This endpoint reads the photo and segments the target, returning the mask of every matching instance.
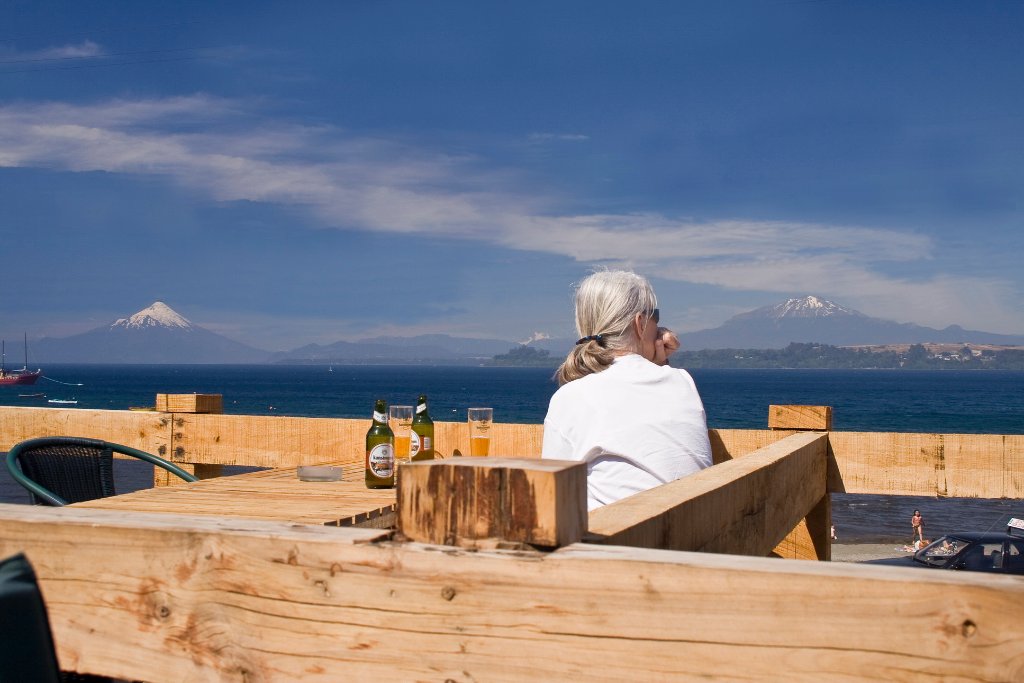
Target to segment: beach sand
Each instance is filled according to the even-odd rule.
[[[900,544],[896,543],[835,544],[831,545],[832,561],[837,562],[863,562],[873,560],[898,557],[907,557],[911,554],[900,550]]]

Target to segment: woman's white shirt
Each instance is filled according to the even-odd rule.
[[[553,396],[544,422],[543,457],[587,462],[588,509],[593,509],[698,471],[713,464],[703,405],[692,378],[685,370],[656,365],[636,353],[618,357],[607,369],[564,384]]]

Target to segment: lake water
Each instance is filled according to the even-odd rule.
[[[222,393],[225,413],[236,414],[368,418],[377,397],[412,406],[419,392],[429,395],[433,418],[440,421],[465,421],[467,406],[493,406],[497,422],[541,423],[555,386],[550,369],[425,366],[305,366],[57,365],[45,367],[45,376],[33,387],[0,387],[0,405],[52,407],[47,399],[77,400],[78,404],[61,408],[124,410],[131,406],[152,406],[156,393]],[[769,404],[831,405],[834,430],[1024,434],[1024,373],[996,371],[797,370],[700,370],[692,372],[705,404],[709,427],[766,429]],[[999,527],[1011,515],[1024,516],[1024,501],[837,495],[833,495],[833,516],[842,542],[901,542],[910,538],[909,518],[915,508],[923,510],[927,535],[934,537],[945,531]],[[0,476],[0,502],[25,502],[28,498],[8,480],[5,469]],[[120,491],[147,484],[148,470],[137,476],[129,463],[119,478]],[[46,397],[20,396],[40,392]]]

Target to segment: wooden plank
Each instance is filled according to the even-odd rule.
[[[222,394],[200,394],[196,393],[186,394],[177,394],[157,393],[155,400],[155,410],[162,412],[177,413],[223,413]]]
[[[365,434],[370,425],[370,420],[334,418],[306,418],[275,416],[205,415],[175,414],[172,458],[175,462],[214,463],[275,467],[288,467],[326,462],[361,462],[365,454]],[[542,425],[496,424],[493,428],[492,455],[520,453],[525,457],[539,457],[543,433]],[[464,423],[435,422],[435,450],[449,458],[455,450],[469,454],[468,426]]]
[[[227,415],[170,415],[151,412],[76,410],[46,408],[0,407],[0,451],[26,438],[50,435],[74,435],[105,439],[151,452],[180,463],[253,465],[267,467],[285,467],[326,462],[361,462],[368,420]],[[1024,498],[1024,435],[931,434],[830,431],[830,445],[836,458],[829,476],[829,491],[891,495],[926,495],[995,498]],[[741,457],[793,434],[787,430],[737,430],[713,429],[709,431],[715,463]],[[532,457],[540,453],[543,430],[541,425],[495,424],[494,454]],[[455,449],[468,453],[468,430],[465,423],[440,423],[435,423],[439,452],[449,458]]]
[[[387,681],[659,680],[730,681],[1008,681],[1024,679],[1024,622],[1019,618],[1024,582],[1012,577],[676,552],[578,544],[552,553],[464,550],[416,544],[377,543],[374,532],[235,520],[122,514],[106,511],[0,506],[0,557],[24,550],[39,574],[63,668],[134,680],[312,681],[364,680]]]
[[[827,561],[831,559],[831,502],[829,496],[824,496],[809,516],[802,520],[773,550],[774,555],[788,559],[803,559]],[[709,431],[715,465],[734,458],[742,457],[797,433],[793,430],[713,430]],[[827,450],[827,488],[829,492],[842,490],[839,472],[831,446]]]
[[[949,496],[992,498],[1024,498],[1024,436],[910,433],[830,432],[830,442],[838,469],[837,480],[830,490],[852,493]]]
[[[535,424],[500,423],[496,422],[492,424],[492,442],[490,446],[490,457],[540,458],[543,440],[543,425]],[[468,425],[464,422],[435,422],[435,449],[445,458],[450,458],[457,449],[464,457],[470,454]]]
[[[773,550],[772,554],[785,559],[797,559],[827,561],[831,561],[831,498],[826,494],[811,511]]]
[[[792,435],[795,431],[768,430],[762,429],[755,430],[745,429],[709,429],[709,437],[712,447],[713,462],[716,464],[749,454]]]
[[[832,408],[828,406],[786,405],[769,405],[768,429],[802,430],[821,430],[826,431],[831,429],[832,421]]]
[[[407,539],[431,543],[473,547],[500,542],[552,547],[564,546],[580,540],[586,530],[586,464],[574,461],[501,458],[491,457],[465,457],[440,461],[403,464],[399,469],[397,507],[398,529]]]
[[[1024,498],[1024,436],[944,434],[940,446],[936,451],[936,495],[945,495],[959,497],[973,497]]]
[[[260,471],[176,486],[147,489],[117,496],[76,503],[77,507],[120,511],[124,513],[144,512],[170,514],[185,514],[287,521],[299,524],[327,524],[344,525],[365,522],[393,512],[395,505],[395,489],[370,490],[364,486],[362,466],[353,464],[343,467],[343,480],[330,482],[304,482],[297,478],[295,468]]]
[[[588,541],[639,547],[718,552],[763,556],[770,553],[825,495],[827,434],[801,432],[746,456],[720,464],[590,512]]]
[[[29,407],[0,407],[0,450],[6,451],[20,441],[43,436],[72,436],[102,439],[160,455],[167,452],[170,438],[170,416],[152,412],[77,409],[73,410]]]
[[[365,435],[371,421],[353,419],[193,414],[175,414],[171,460],[190,463],[245,465],[261,467],[287,467],[328,462],[354,463],[363,461],[365,454]]]
[[[200,480],[216,478],[223,476],[223,465],[196,464],[186,463],[177,463],[177,466],[195,476]],[[182,484],[183,480],[175,475],[160,467],[153,466],[153,487],[176,486]]]

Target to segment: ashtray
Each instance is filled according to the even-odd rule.
[[[342,467],[338,466],[299,466],[297,469],[297,475],[300,480],[305,481],[338,481],[342,479]]]

